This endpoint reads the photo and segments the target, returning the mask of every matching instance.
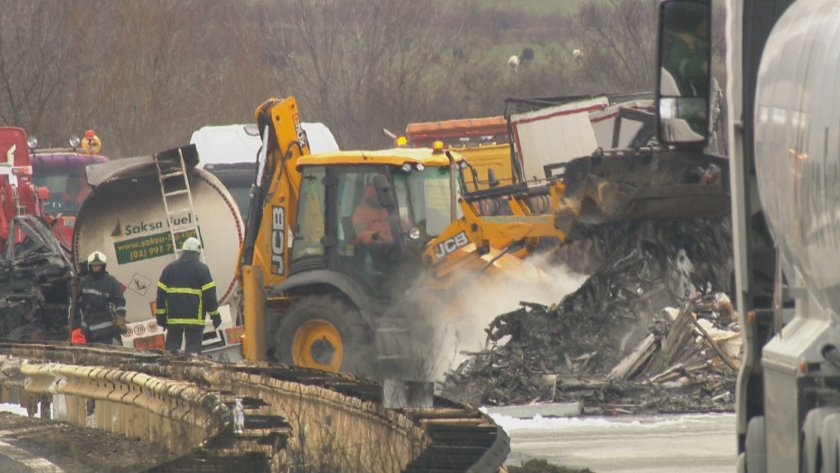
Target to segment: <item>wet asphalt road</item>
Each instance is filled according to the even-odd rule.
[[[522,420],[507,418],[497,419],[511,436],[511,454],[507,463],[517,465],[530,458],[542,458],[555,464],[579,468],[587,467],[597,473],[661,473],[678,471],[682,473],[731,473],[735,471],[736,457],[735,414],[697,415],[642,417],[543,419]]]

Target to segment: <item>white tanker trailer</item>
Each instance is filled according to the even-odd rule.
[[[739,473],[840,473],[840,106],[840,2],[836,0],[728,0],[725,18],[728,85],[727,101],[736,295],[744,349],[737,385],[736,408]],[[712,0],[666,0],[660,4],[660,69],[672,71],[677,85],[708,84],[711,47],[685,47],[687,38],[694,45],[711,45],[710,21],[724,21],[713,15]],[[710,96],[707,89],[684,87],[680,96],[659,95],[659,124],[675,119],[693,119],[701,139],[709,138],[707,114]],[[702,142],[687,134],[667,142],[672,146],[697,148]]]
[[[177,258],[173,246],[173,236],[178,245],[197,229],[204,247],[203,258],[216,282],[222,323],[218,330],[214,330],[208,318],[204,333],[203,352],[217,358],[235,361],[241,358],[241,325],[238,321],[238,306],[235,302],[236,283],[235,276],[236,259],[243,236],[244,226],[235,201],[219,179],[207,171],[196,167],[198,156],[193,145],[148,156],[124,159],[87,167],[87,180],[94,188],[82,206],[77,217],[73,245],[74,261],[83,261],[91,251],[102,251],[108,258],[107,270],[124,286],[129,334],[121,337],[125,346],[140,348],[163,348],[163,331],[156,325],[153,313],[157,281],[164,267]],[[189,193],[169,192],[166,198],[160,182],[180,181],[184,185],[184,175],[170,169],[160,172],[156,160],[177,158],[179,151],[183,158]]]

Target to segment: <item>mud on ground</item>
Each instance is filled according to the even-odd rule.
[[[0,428],[3,432],[0,440],[32,452],[49,460],[68,472],[88,473],[125,472],[144,472],[174,457],[170,454],[154,445],[145,444],[137,440],[95,429],[79,427],[65,423],[31,417],[26,417],[8,413],[0,413]]]

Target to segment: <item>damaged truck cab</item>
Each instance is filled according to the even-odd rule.
[[[56,236],[64,248],[71,250],[76,216],[92,188],[85,178],[86,166],[107,162],[108,158],[100,154],[101,148],[101,140],[93,130],[86,130],[84,140],[74,136],[69,140],[70,148],[59,148],[41,149],[36,147],[32,151],[32,173],[35,184],[49,190],[49,196],[44,202],[44,211],[48,216]],[[92,141],[97,146],[89,146]]]
[[[0,132],[0,305],[3,309],[0,319],[0,331],[6,339],[67,339],[66,309],[68,302],[67,282],[74,274],[74,268],[44,217],[44,203],[49,196],[49,191],[33,183],[29,141],[23,128],[1,127]]]

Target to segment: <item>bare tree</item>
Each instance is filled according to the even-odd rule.
[[[655,72],[657,17],[656,3],[645,0],[605,0],[600,2],[583,2],[577,14],[566,23],[570,36],[567,44],[568,64],[578,71],[577,82],[577,93],[624,92],[653,91]]]
[[[102,3],[96,13],[91,30],[97,32],[87,36],[84,48],[92,53],[86,58],[82,82],[86,85],[78,91],[80,102],[79,114],[80,118],[103,131],[113,149],[149,152],[180,144],[182,140],[173,140],[173,130],[181,130],[181,124],[191,113],[206,84],[195,75],[201,58],[195,52],[195,35],[185,19],[195,20],[200,11],[199,2],[191,1],[171,2],[154,0],[141,2]]]
[[[23,2],[14,0],[1,0],[0,5],[0,120],[4,124],[24,127],[33,135],[43,131],[51,103],[60,93],[66,76],[73,73],[73,60],[69,46],[76,34],[66,21],[75,15],[69,3],[58,0],[36,0]]]
[[[244,3],[221,0],[150,0],[127,2],[104,0],[0,0],[0,122],[24,126],[44,143],[58,144],[87,128],[97,128],[105,143],[105,153],[112,157],[146,153],[185,143],[192,132],[203,125],[252,122],[253,109],[269,96],[296,95],[305,121],[323,121],[334,131],[342,147],[383,147],[389,143],[378,131],[384,127],[397,131],[410,122],[502,114],[505,98],[652,90],[656,7],[647,0],[605,0],[583,3],[574,19],[564,24],[564,12],[537,17],[524,9],[469,0],[252,0]],[[512,72],[507,59],[525,47],[535,53]]]
[[[285,93],[297,95],[307,110],[333,128],[342,146],[362,146],[377,142],[380,128],[408,122],[410,116],[427,115],[435,92],[449,80],[440,63],[440,55],[448,40],[436,25],[442,18],[455,16],[459,7],[455,2],[436,2],[432,0],[286,0],[281,8],[266,4],[264,14],[266,24],[271,26],[271,41],[266,53],[274,69],[276,78],[286,89]]]
[[[61,109],[62,121],[61,137],[76,133],[85,128],[96,128],[105,142],[104,153],[114,157],[152,152],[187,143],[192,132],[203,125],[249,121],[253,109],[264,94],[242,94],[250,89],[247,77],[254,65],[241,66],[237,62],[236,40],[230,29],[224,27],[228,22],[241,23],[243,12],[233,3],[220,0],[151,0],[140,2],[113,2],[106,0],[80,0],[85,3],[83,21],[78,23],[83,33],[74,44],[76,73],[65,77],[65,92]]]

